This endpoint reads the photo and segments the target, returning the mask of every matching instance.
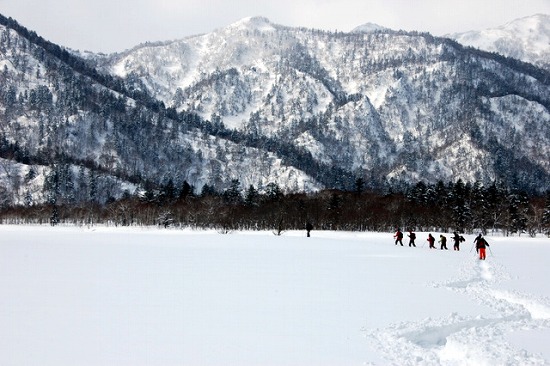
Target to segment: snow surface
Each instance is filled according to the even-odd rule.
[[[391,233],[312,232],[312,238],[305,238],[305,232],[286,232],[280,237],[268,232],[238,232],[224,235],[214,231],[166,230],[154,228],[82,228],[11,226],[0,225],[0,365],[541,365],[550,364],[550,285],[548,280],[549,238],[487,237],[491,245],[487,261],[478,261],[472,248],[473,236],[468,236],[460,252],[428,249],[425,240],[427,233],[418,233],[417,248],[394,246]]]

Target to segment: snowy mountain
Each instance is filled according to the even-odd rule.
[[[351,33],[368,33],[382,31],[388,31],[389,29],[387,28],[374,23],[369,22],[352,29]]]
[[[539,192],[550,188],[550,74],[531,65],[464,47],[450,40],[425,34],[379,30],[375,32],[336,33],[277,25],[262,17],[247,18],[211,33],[170,42],[143,44],[121,54],[80,56],[48,42],[11,19],[0,17],[0,155],[11,170],[0,174],[6,203],[60,199],[69,203],[87,198],[103,201],[137,189],[148,189],[171,182],[177,186],[187,182],[199,190],[205,185],[224,191],[237,179],[243,190],[252,185],[262,191],[272,183],[287,191],[314,191],[325,187],[350,188],[357,177],[378,188],[388,183],[427,181],[500,181],[507,185]]]
[[[285,163],[272,152],[245,145],[200,130],[201,120],[194,115],[169,113],[164,106],[144,93],[126,88],[122,80],[106,75],[101,75],[84,60],[26,30],[11,19],[2,18],[0,24],[0,67],[1,72],[0,101],[0,164],[5,167],[0,174],[2,185],[2,204],[53,201],[60,203],[77,202],[86,199],[105,201],[111,197],[119,197],[126,189],[129,193],[171,182],[179,187],[185,180],[200,190],[205,183],[221,191],[228,187],[233,179],[238,179],[243,189],[251,185],[263,190],[268,184],[276,184],[284,190],[311,191],[321,188],[321,184],[301,171]]]
[[[380,183],[388,179],[403,180],[499,180],[520,182],[524,186],[547,189],[550,166],[546,158],[550,152],[549,125],[548,74],[529,65],[463,47],[449,40],[424,34],[387,31],[348,33],[334,33],[275,25],[264,18],[248,18],[212,33],[160,44],[147,44],[102,60],[101,67],[108,72],[135,82],[136,88],[143,88],[175,110],[196,113],[206,119],[220,121],[227,127],[255,136],[265,136],[291,142],[309,152],[317,161],[342,168],[373,183]]]
[[[538,14],[512,21],[500,27],[478,31],[471,31],[463,33],[458,33],[450,35],[450,37],[465,45],[474,47],[491,52],[496,52],[506,56],[516,58],[550,70],[550,15],[544,14]]]

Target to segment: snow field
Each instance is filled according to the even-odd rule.
[[[312,232],[312,238],[305,238],[305,232],[287,232],[278,237],[269,232],[237,232],[225,235],[214,232],[128,228],[84,228],[0,226],[0,365],[396,365],[545,365],[550,363],[550,286],[547,280],[550,248],[548,239],[487,237],[492,247],[486,262],[477,260],[471,247],[473,236],[466,236],[460,252],[431,250],[424,243],[427,233],[417,233],[417,248],[394,246],[391,233]]]

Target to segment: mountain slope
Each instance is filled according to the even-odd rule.
[[[382,30],[364,33],[334,33],[275,25],[264,18],[248,18],[211,33],[172,42],[145,45],[98,61],[104,70],[124,78],[162,100],[166,105],[179,111],[191,112],[251,136],[262,136],[290,142],[306,150],[319,162],[341,168],[378,185],[392,179],[399,181],[478,180],[485,182],[496,180],[530,189],[543,190],[549,188],[550,166],[546,158],[550,152],[549,73],[530,65],[464,47],[449,40],[424,34]]]
[[[0,17],[0,154],[4,168],[0,176],[3,188],[0,197],[5,204],[33,201],[78,202],[88,199],[104,202],[127,191],[152,190],[170,182],[178,186],[188,181],[198,192],[205,184],[221,191],[238,181],[242,190],[252,185],[262,191],[272,182],[287,191],[312,191],[327,187],[351,189],[357,177],[374,187],[419,181],[499,181],[506,185],[539,192],[550,188],[550,112],[549,74],[542,69],[511,59],[463,47],[454,41],[425,34],[379,30],[375,32],[335,33],[276,25],[263,18],[248,18],[214,32],[177,41],[142,45],[121,54],[89,56],[86,60],[48,42],[9,19]]]
[[[550,15],[542,14],[539,14],[512,21],[500,27],[479,31],[474,31],[452,34],[450,37],[465,45],[492,52],[496,52],[506,56],[511,57],[525,61],[546,69],[550,71]]]
[[[272,182],[287,190],[315,190],[321,187],[319,183],[299,170],[286,164],[274,153],[242,144],[201,130],[201,119],[191,114],[177,114],[165,108],[162,104],[139,90],[128,88],[121,79],[99,73],[85,61],[50,43],[22,27],[13,20],[1,17],[0,28],[0,143],[2,165],[9,168],[0,173],[0,178],[5,188],[5,204],[22,203],[27,199],[33,202],[76,202],[91,198],[104,202],[111,197],[119,197],[126,188],[132,192],[137,188],[155,187],[172,180],[177,186],[187,181],[199,190],[205,183],[221,191],[228,187],[233,179],[239,179],[243,189],[253,184],[261,188]],[[32,169],[31,178],[23,178]]]

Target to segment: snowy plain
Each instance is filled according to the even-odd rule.
[[[472,248],[473,235],[467,235],[460,251],[430,249],[425,240],[428,233],[418,233],[417,248],[395,246],[391,233],[312,232],[310,239],[302,232],[286,232],[277,237],[270,232],[236,232],[224,235],[214,231],[144,228],[0,226],[0,365],[483,365],[550,365],[550,283],[549,278],[550,238],[487,236],[491,247],[486,261],[478,261]]]

